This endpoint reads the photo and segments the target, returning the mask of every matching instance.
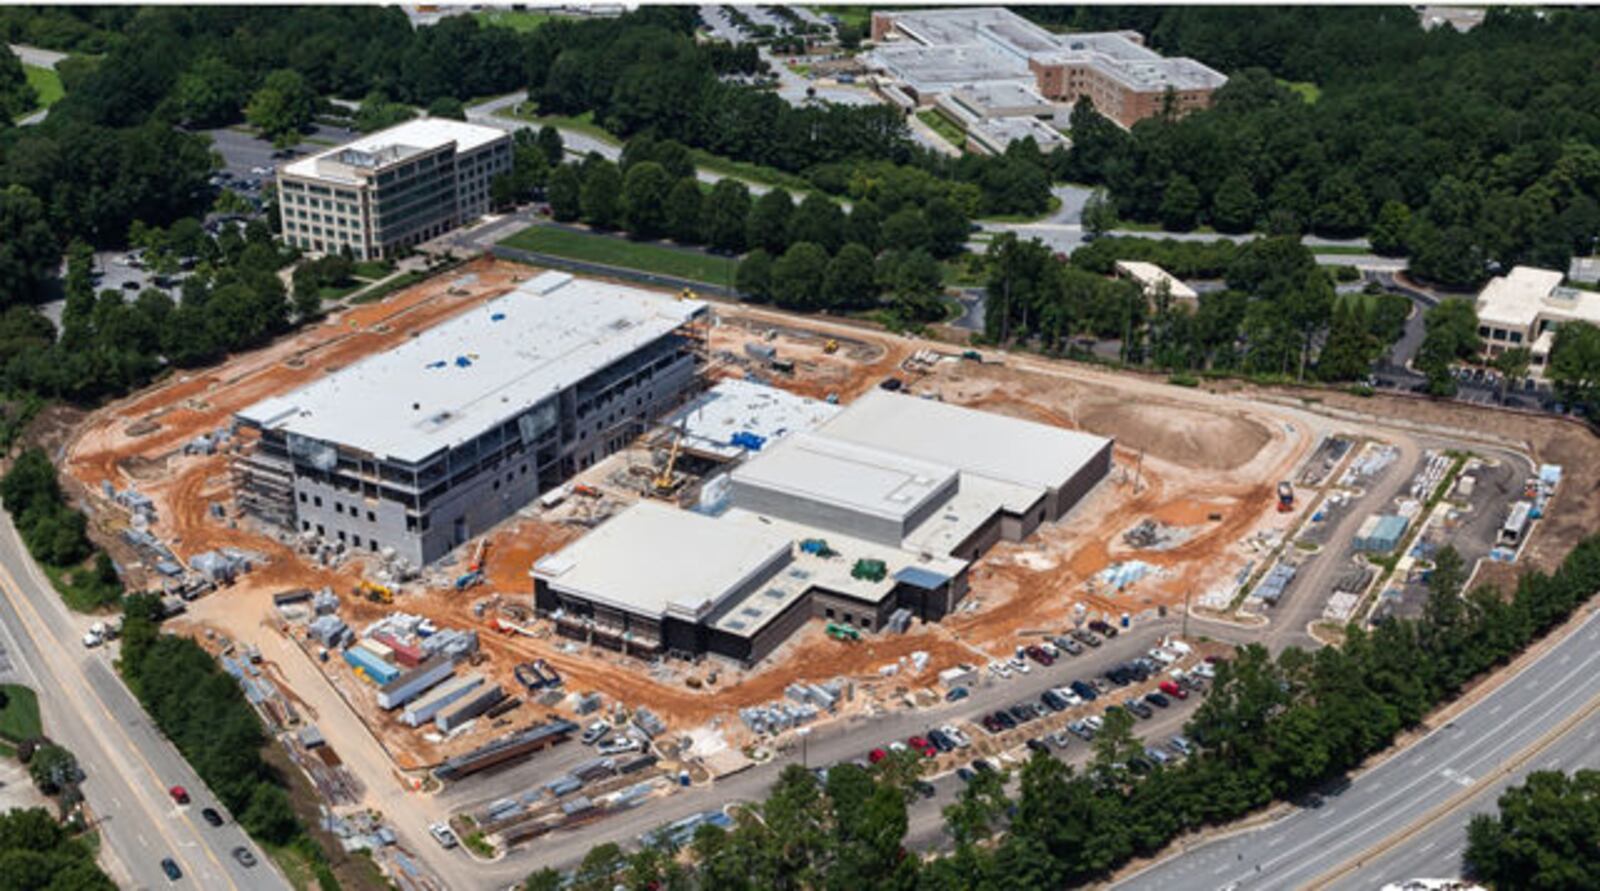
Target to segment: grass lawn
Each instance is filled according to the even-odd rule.
[[[1056,195],[1050,195],[1047,210],[1038,214],[1007,214],[991,216],[980,218],[984,221],[1000,223],[1028,223],[1042,220],[1058,212],[1061,206],[1061,201]]]
[[[808,7],[819,14],[826,13],[836,17],[842,22],[856,25],[864,31],[870,30],[871,7],[867,6],[841,5],[819,5]]]
[[[738,161],[697,149],[689,149],[691,162],[698,168],[725,176],[765,185],[783,188],[792,193],[814,191],[814,187],[802,177],[774,168],[754,163]]]
[[[63,568],[40,564],[67,606],[76,612],[93,613],[115,602],[114,598],[108,602],[106,598],[112,596],[112,590],[98,584],[91,561],[87,561],[82,566]]]
[[[481,24],[506,27],[518,32],[528,32],[533,31],[552,19],[552,15],[538,12],[501,10],[503,11],[488,11],[477,13],[476,17]]]
[[[355,280],[344,286],[328,285],[319,288],[319,295],[322,301],[338,300],[369,283],[365,281]]]
[[[948,287],[981,287],[986,283],[987,271],[985,263],[969,264],[964,258],[940,262],[941,283]],[[977,257],[982,255],[971,255]]]
[[[28,687],[16,684],[3,684],[0,688],[7,696],[7,704],[0,712],[0,737],[15,743],[42,735],[42,728],[36,692]]]
[[[554,115],[538,115],[535,103],[527,102],[498,112],[497,116],[509,117],[542,125],[549,125],[582,133],[609,145],[620,146],[622,142],[594,121],[592,112],[586,112],[578,116]]]
[[[566,230],[545,226],[531,226],[500,242],[508,246],[562,257],[726,286],[731,284],[737,264],[734,259],[647,242],[636,242],[620,236]]]
[[[966,143],[966,135],[962,128],[943,114],[933,109],[927,109],[917,113],[918,118],[954,147],[964,151]]]
[[[428,277],[428,273],[414,270],[402,274],[383,284],[379,285],[351,300],[355,304],[364,304],[378,301],[394,292],[410,286]]]
[[[390,261],[376,260],[355,262],[352,268],[354,276],[370,280],[375,280],[383,277],[394,271],[394,265]]]
[[[1301,97],[1308,104],[1316,104],[1320,97],[1320,87],[1313,82],[1293,82],[1278,78],[1278,83],[1284,86]]]
[[[38,108],[48,108],[64,97],[65,92],[59,74],[52,68],[29,65],[23,65],[28,84],[33,87],[37,94]]]

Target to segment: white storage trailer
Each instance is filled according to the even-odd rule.
[[[427,696],[408,707],[401,717],[401,721],[409,726],[416,727],[431,720],[446,707],[455,702],[483,683],[485,679],[480,675],[474,674],[447,682],[439,687]]]

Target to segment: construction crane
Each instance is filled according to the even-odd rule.
[[[658,497],[670,497],[676,488],[675,465],[678,458],[685,433],[684,429],[680,428],[674,437],[667,461],[661,472],[656,475],[653,480],[653,492]]]

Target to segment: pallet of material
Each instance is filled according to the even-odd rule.
[[[337,767],[342,764],[342,760],[331,747],[324,745],[312,750],[315,755],[324,763],[330,767]]]
[[[473,751],[449,759],[434,770],[434,776],[441,780],[456,780],[500,765],[506,762],[563,742],[579,729],[576,723],[564,719],[547,723],[537,724],[490,742]]]

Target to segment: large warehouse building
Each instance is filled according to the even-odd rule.
[[[1104,438],[904,395],[874,391],[810,429],[790,431],[732,468],[726,502],[714,517],[653,503],[638,504],[532,568],[536,606],[566,635],[640,655],[719,656],[747,665],[760,660],[811,617],[869,632],[943,618],[967,592],[968,566],[998,540],[1018,541],[1066,513],[1109,473],[1113,442]],[[791,417],[794,406],[772,401]]]
[[[710,311],[704,303],[552,272],[539,275],[512,292],[426,331],[395,349],[344,368],[284,396],[267,399],[237,414],[234,425],[250,445],[234,462],[236,492],[242,509],[264,520],[359,551],[390,549],[419,566],[435,560],[589,465],[626,446],[690,389],[703,354],[699,331]]]

